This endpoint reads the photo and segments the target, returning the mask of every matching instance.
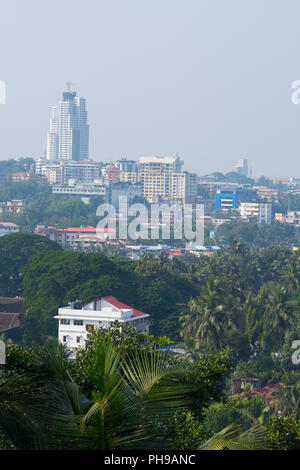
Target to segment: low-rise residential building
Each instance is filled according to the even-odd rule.
[[[42,225],[38,225],[34,231],[35,234],[48,237],[51,240],[63,246],[68,246],[73,248],[77,246],[80,246],[81,242],[85,242],[89,239],[91,244],[96,244],[91,242],[98,239],[99,243],[112,239],[116,239],[116,230],[109,228],[98,228],[90,226],[84,227],[78,227],[60,228]]]
[[[284,222],[291,224],[293,224],[297,226],[300,226],[300,211],[288,211],[285,217],[284,218]]]
[[[9,201],[6,201],[0,202],[0,213],[13,213],[13,214],[22,212],[25,206],[25,202],[22,200],[13,200]]]
[[[30,172],[16,172],[12,174],[12,182],[18,182],[25,181],[29,180],[31,176]]]
[[[75,350],[79,348],[85,348],[88,340],[88,335],[94,330],[101,328],[107,328],[111,326],[116,322],[126,325],[131,325],[141,332],[146,332],[148,329],[148,321],[149,315],[139,310],[121,302],[113,296],[98,298],[84,305],[80,301],[72,302],[67,306],[58,309],[58,315],[53,318],[59,319],[58,336],[59,342],[64,344],[71,349]]]
[[[0,236],[13,233],[20,232],[20,226],[14,223],[10,222],[0,222]]]
[[[24,299],[20,297],[11,298],[9,297],[0,297],[0,334],[4,334],[5,338],[10,338],[14,340],[19,339],[21,333],[20,329],[21,323],[25,313],[24,306]]]

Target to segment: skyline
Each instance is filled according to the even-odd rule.
[[[272,177],[300,175],[300,142],[299,138],[300,106],[291,104],[292,82],[300,78],[300,68],[297,51],[299,36],[297,20],[300,4],[291,0],[288,8],[279,1],[266,1],[263,6],[257,1],[241,6],[236,0],[201,2],[191,0],[188,7],[177,1],[153,2],[141,5],[133,0],[112,3],[87,1],[83,10],[81,3],[66,1],[61,5],[56,0],[50,5],[39,5],[37,1],[29,0],[25,5],[16,0],[4,6],[0,22],[1,40],[0,79],[5,81],[7,89],[6,105],[0,105],[0,160],[22,156],[37,158],[44,155],[51,105],[57,102],[67,80],[77,83],[75,90],[87,99],[90,129],[90,158],[99,161],[117,160],[123,157],[136,160],[143,155],[180,155],[188,171],[204,174],[215,171],[230,172],[236,160],[247,158],[256,178],[261,175]]]

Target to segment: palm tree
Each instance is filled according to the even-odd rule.
[[[49,442],[48,436],[49,430],[53,424],[56,416],[59,412],[59,405],[55,402],[54,395],[45,387],[43,382],[37,376],[26,374],[13,374],[12,376],[2,379],[0,383],[0,429],[5,438],[13,444],[15,448],[19,450],[38,449],[44,449],[48,448]]]
[[[184,339],[187,340],[193,338],[195,345],[195,349],[199,349],[201,345],[213,346],[216,350],[222,347],[222,341],[224,334],[224,305],[221,301],[220,296],[216,288],[215,279],[211,279],[207,282],[204,294],[196,298],[190,300],[189,305],[189,313],[181,318],[182,324],[182,329],[181,333]]]
[[[275,285],[270,289],[268,297],[268,305],[266,313],[266,317],[268,326],[272,330],[268,333],[276,333],[279,339],[279,346],[281,349],[284,335],[287,329],[290,325],[289,321],[290,319],[289,302],[290,294],[286,287],[278,285]]]
[[[261,425],[255,426],[246,431],[242,432],[240,427],[233,424],[215,435],[199,447],[199,450],[264,450],[268,449],[266,430],[264,426]]]
[[[108,340],[97,346],[96,362],[90,372],[90,378],[93,384],[93,390],[90,400],[80,406],[80,400],[78,401],[79,407],[72,416],[68,415],[60,421],[57,429],[58,437],[67,440],[65,444],[84,449],[109,450],[127,448],[134,444],[134,448],[141,446],[146,447],[151,437],[151,445],[159,437],[161,446],[166,440],[164,433],[164,428],[170,419],[175,407],[187,405],[193,386],[183,383],[182,377],[186,372],[185,368],[174,360],[173,356],[163,351],[140,350],[132,357],[122,358],[112,343]]]

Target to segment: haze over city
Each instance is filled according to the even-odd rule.
[[[274,0],[245,2],[234,0],[193,1],[185,2],[174,0],[144,2],[132,0],[122,1],[71,1],[44,3],[30,0],[23,3],[16,1],[7,2],[2,7],[0,22],[0,77],[7,85],[7,104],[0,106],[0,159],[42,156],[45,151],[51,106],[59,100],[68,80],[74,82],[77,93],[87,99],[90,129],[90,158],[103,161],[116,160],[122,157],[137,159],[142,155],[179,155],[184,160],[186,169],[201,174],[217,171],[229,172],[237,159],[247,158],[255,176],[300,176],[300,142],[299,137],[300,107],[291,103],[291,83],[300,78],[299,51],[299,2],[291,0],[287,3]]]

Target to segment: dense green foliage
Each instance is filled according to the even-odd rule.
[[[61,251],[60,246],[46,238],[35,235],[31,235],[22,233],[16,233],[14,234],[10,234],[0,238],[0,296],[9,296],[14,297],[18,295],[22,297],[23,291],[23,277],[21,271],[28,264],[31,257],[47,250],[56,251]]]

